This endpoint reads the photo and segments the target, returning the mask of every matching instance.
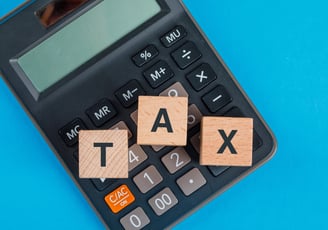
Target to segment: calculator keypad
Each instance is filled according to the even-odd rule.
[[[191,85],[196,91],[200,91],[211,83],[216,80],[217,77],[214,71],[209,64],[206,63],[199,66],[191,72],[186,76],[188,80]]]
[[[125,230],[138,230],[143,228],[150,223],[150,219],[149,218],[141,207],[138,207],[120,219],[120,221]]]
[[[110,128],[110,130],[127,130],[128,132],[128,139],[132,138],[132,134],[130,130],[124,121],[121,121],[117,123]]]
[[[187,119],[188,125],[188,130],[192,128],[198,124],[199,124],[202,118],[202,115],[198,108],[195,104],[193,104],[188,107],[188,121]]]
[[[174,76],[174,73],[170,66],[164,61],[160,61],[158,62],[150,68],[144,72],[144,76],[148,82],[151,86],[151,87],[156,88],[163,84],[163,83],[167,81]]]
[[[116,115],[117,113],[116,109],[114,107],[111,102],[107,99],[103,99],[86,111],[86,112],[89,117],[92,121],[96,127],[100,127],[103,125]]]
[[[148,202],[149,204],[152,208],[155,213],[159,216],[163,215],[165,213],[172,208],[178,203],[178,201],[176,197],[173,193],[170,188],[166,188],[151,198]]]
[[[201,53],[195,45],[195,44],[191,42],[188,42],[183,45],[183,46],[179,48],[171,54],[173,58],[177,64],[181,69],[185,69],[186,68],[193,63],[199,59],[202,55]]]
[[[126,207],[131,204],[135,201],[135,198],[133,194],[130,190],[127,185],[121,185],[121,186],[117,188],[104,197],[105,201],[112,211],[113,213],[117,213],[124,209]]]
[[[161,182],[163,181],[163,179],[161,175],[158,171],[154,166],[150,166],[144,170],[134,177],[133,180],[139,189],[142,193],[146,193],[157,185]]]
[[[132,170],[137,167],[145,161],[148,157],[146,153],[144,151],[139,145],[135,144],[134,145],[130,147],[128,151],[129,166],[129,171],[133,171]]]
[[[198,168],[194,168],[184,175],[177,180],[177,184],[178,184],[180,188],[187,197],[199,189],[206,184],[206,180]]]
[[[177,97],[187,97],[189,96],[187,92],[180,82],[177,82],[162,92],[161,91],[160,96],[164,96]]]
[[[161,37],[161,41],[164,46],[167,47],[167,48],[172,46],[182,39],[187,35],[187,33],[184,27],[180,25],[178,25],[170,31],[165,34],[165,35]]]
[[[181,169],[188,164],[191,160],[191,159],[187,153],[182,147],[178,147],[164,156],[162,157],[162,161],[165,166],[170,173],[173,174],[180,170]]]
[[[232,100],[231,96],[229,94],[225,88],[221,85],[216,87],[204,96],[202,98],[204,102],[207,106],[210,111],[214,113],[215,112],[216,112],[231,102]]]
[[[140,51],[132,58],[135,64],[139,67],[143,66],[144,65],[149,62],[156,57],[159,53],[157,49],[154,45],[150,45]]]
[[[74,120],[65,126],[61,129],[60,128],[59,134],[63,140],[68,146],[72,146],[76,144],[78,141],[78,134],[80,130],[85,130],[86,128],[85,124],[84,123],[81,119],[76,119]]]
[[[124,107],[129,107],[136,103],[138,99],[138,96],[143,95],[145,95],[145,91],[137,80],[132,80],[118,90],[115,94],[117,98]]]

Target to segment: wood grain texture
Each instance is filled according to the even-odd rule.
[[[201,127],[200,165],[225,166],[252,166],[252,153],[253,131],[253,118],[241,118],[219,117],[203,117]],[[226,140],[233,132],[234,129],[236,131],[235,135],[229,141],[232,145],[236,152],[235,154],[232,153],[232,149],[225,145]],[[220,134],[219,130],[223,130],[226,136],[224,137]],[[222,146],[226,147],[222,153],[218,153]]]
[[[81,130],[79,133],[79,174],[80,178],[128,178],[128,130]],[[106,166],[104,167],[101,166],[101,147],[94,147],[94,143],[113,143],[113,147],[106,148]]]
[[[140,145],[153,145],[176,146],[185,146],[187,138],[187,124],[188,102],[188,97],[173,97],[151,96],[139,96],[138,112],[138,116],[137,143]],[[173,132],[170,133],[166,128],[158,128],[155,133],[151,131],[153,127],[160,110],[165,108],[167,112],[172,128]],[[160,121],[163,122],[163,119]]]

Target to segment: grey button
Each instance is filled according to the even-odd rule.
[[[177,82],[165,90],[161,93],[160,92],[160,96],[164,96],[177,97],[187,97],[189,96],[185,89],[184,88],[181,83]]]
[[[143,210],[142,208],[138,207],[131,212],[127,214],[127,215],[120,219],[120,221],[125,230],[137,230],[141,229],[150,223],[150,220]]]
[[[193,136],[190,140],[192,145],[198,154],[200,153],[200,133],[197,133],[197,134]]]
[[[137,125],[138,117],[138,110],[136,110],[130,114],[130,116],[134,123]]]
[[[194,168],[184,175],[177,180],[177,184],[178,184],[180,188],[186,196],[189,196],[190,195],[206,184],[206,180],[199,170],[200,169]]]
[[[189,106],[188,111],[188,129],[190,129],[197,125],[199,123],[200,123],[202,116],[201,112],[199,110],[195,104],[193,104]]]
[[[178,147],[164,156],[161,159],[163,163],[171,174],[175,173],[186,165],[191,161],[191,159],[187,153],[183,148],[179,147]]]
[[[151,146],[154,151],[157,152],[158,152],[166,146],[156,145],[152,145],[154,146]]]
[[[141,147],[139,145],[135,144],[129,148],[128,156],[129,160],[129,171],[131,171],[138,166],[148,158],[148,157]]]
[[[144,170],[134,177],[133,180],[141,192],[144,193],[148,192],[150,190],[160,183],[163,179],[159,172],[158,171],[154,166],[150,166]]]
[[[110,130],[127,130],[128,132],[128,139],[132,138],[132,134],[130,130],[124,121],[120,121],[110,128]]]
[[[178,202],[177,198],[175,196],[172,191],[168,188],[165,188],[160,192],[150,199],[149,200],[148,202],[154,211],[158,216],[160,216],[176,205]]]

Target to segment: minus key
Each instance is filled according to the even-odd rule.
[[[216,112],[228,104],[232,101],[232,99],[230,95],[224,87],[225,86],[219,85],[206,94],[202,97],[203,102],[205,103],[208,108],[212,113]]]

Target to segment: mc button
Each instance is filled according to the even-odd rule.
[[[78,141],[78,134],[80,130],[84,130],[87,128],[81,119],[76,119],[74,120],[59,130],[59,133],[63,140],[68,146],[72,146],[76,144]]]

